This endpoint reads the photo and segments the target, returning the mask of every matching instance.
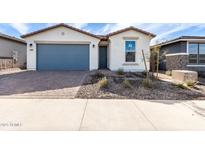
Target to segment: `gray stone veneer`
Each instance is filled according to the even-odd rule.
[[[170,70],[168,71],[175,70],[190,70],[199,72],[199,74],[205,74],[205,67],[201,66],[186,66],[189,65],[188,60],[188,55],[168,55],[170,56],[166,56],[166,70]]]
[[[188,64],[188,55],[168,55],[170,56],[166,56],[166,69],[169,70],[185,70],[187,69],[186,65]]]

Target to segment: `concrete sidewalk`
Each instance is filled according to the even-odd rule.
[[[0,130],[143,130],[205,130],[205,101],[156,101],[124,100],[111,100],[99,99],[95,100],[91,99],[87,100],[88,99],[0,99]]]

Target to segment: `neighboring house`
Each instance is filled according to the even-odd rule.
[[[155,35],[151,33],[132,27],[127,28],[111,33],[107,35],[95,35],[76,28],[70,26],[65,24],[59,24],[53,26],[30,33],[22,36],[26,40],[27,44],[27,68],[30,70],[89,70],[104,69],[117,70],[121,68],[127,71],[144,71],[145,67],[143,61],[142,50],[144,50],[146,58],[147,64],[149,67],[149,58],[150,52],[149,45],[151,40]]]
[[[21,39],[20,39],[13,37],[0,33],[0,69],[5,67],[7,66],[1,66],[4,65],[4,61],[7,59],[11,59],[13,63],[12,66],[12,67],[16,67],[25,68],[26,64],[26,42]]]
[[[162,70],[192,70],[200,72],[205,72],[205,37],[201,36],[181,36],[181,37],[168,41],[152,46],[151,45],[151,50],[159,50],[160,60],[160,64],[159,68]]]

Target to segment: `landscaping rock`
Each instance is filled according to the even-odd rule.
[[[142,85],[142,81],[146,78],[142,77],[136,76],[134,78],[131,73],[129,76],[132,76],[132,77],[127,77],[126,75],[122,76],[117,76],[112,74],[114,73],[110,71],[105,71],[107,72],[103,72],[109,83],[109,86],[106,88],[100,88],[99,82],[89,82],[95,79],[95,76],[91,75],[88,75],[84,82],[84,83],[79,90],[77,96],[77,98],[87,98],[114,99],[141,99],[162,100],[190,100],[197,99],[204,100],[205,98],[205,86],[201,85],[197,85],[197,89],[195,88],[182,89],[173,82],[160,79],[153,79],[152,82],[153,85],[152,88],[147,88]],[[124,80],[128,80],[133,88],[127,88],[123,86],[123,82]],[[170,76],[167,77],[171,78]]]

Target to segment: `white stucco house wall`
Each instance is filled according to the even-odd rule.
[[[138,71],[140,72],[145,70],[145,67],[143,59],[142,51],[143,49],[146,59],[147,67],[149,70],[149,62],[150,52],[149,48],[150,42],[153,37],[153,36],[148,35],[135,30],[131,30],[133,29],[129,30],[126,30],[126,31],[115,34],[109,34],[109,38],[110,42],[109,46],[109,68],[112,70],[116,70],[120,68],[121,68],[126,71]],[[125,59],[126,54],[125,47],[126,41],[135,41],[136,46],[135,47],[135,61],[133,62],[126,62],[126,57]]]
[[[30,33],[22,36],[27,43],[27,69],[30,70],[84,70],[109,69],[114,71],[119,69],[123,69],[125,71],[144,71],[145,69],[143,61],[142,50],[144,50],[145,55],[147,64],[147,68],[149,68],[149,57],[150,55],[149,46],[151,39],[156,36],[153,34],[134,27],[129,27],[106,35],[102,36],[95,35],[70,26],[65,24],[58,24],[53,26]]]

